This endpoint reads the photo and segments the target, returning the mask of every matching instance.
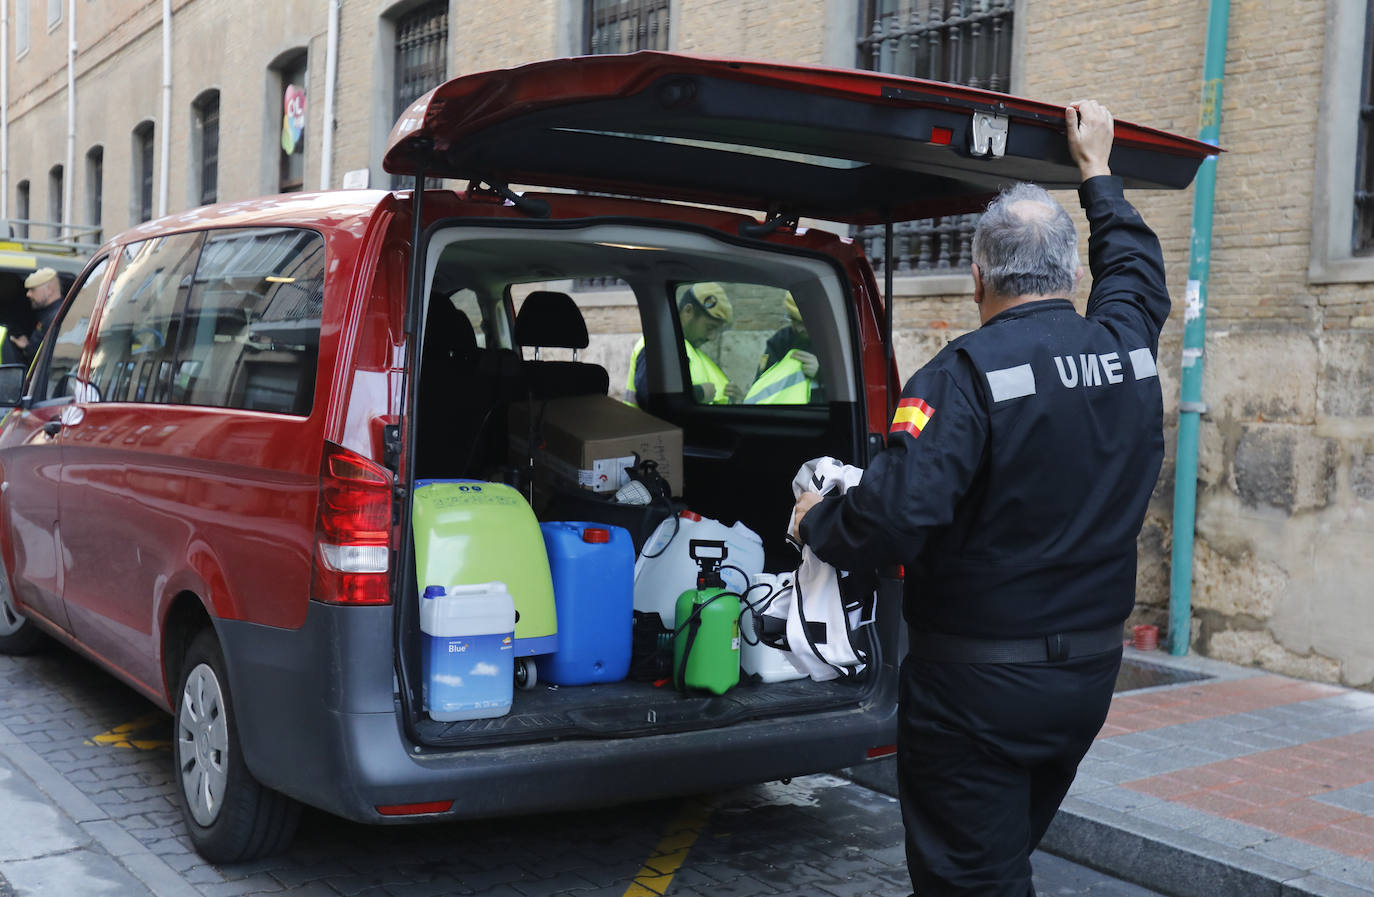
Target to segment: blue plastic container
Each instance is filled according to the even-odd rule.
[[[514,602],[503,582],[491,582],[473,585],[427,586],[421,599],[420,616],[422,639],[422,694],[425,708],[434,720],[449,721],[496,717],[508,713],[512,704],[515,615]]]
[[[623,528],[594,522],[562,521],[541,523],[553,582],[558,634],[558,650],[537,658],[539,680],[561,685],[578,685],[615,682],[625,678],[630,668],[633,621],[633,575],[635,556],[631,535]]]

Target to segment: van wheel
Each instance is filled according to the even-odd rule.
[[[32,653],[40,648],[46,640],[44,634],[18,611],[7,583],[0,581],[0,654],[13,655],[22,655]]]
[[[222,653],[211,629],[204,629],[194,638],[185,657],[176,704],[173,750],[182,812],[193,844],[199,854],[212,863],[234,863],[272,855],[286,849],[299,822],[300,804],[260,784],[249,772],[243,760]]]

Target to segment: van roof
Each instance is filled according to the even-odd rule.
[[[148,221],[124,231],[115,240],[121,243],[135,242],[164,234],[196,228],[275,226],[309,227],[322,230],[347,227],[360,223],[372,215],[390,193],[383,190],[337,190],[331,191],[274,195],[199,207]]]
[[[655,199],[668,199],[858,223],[896,221],[976,210],[1001,188],[1026,179],[1050,188],[1076,188],[1080,177],[1068,150],[1063,107],[973,88],[875,72],[642,51],[634,54],[563,58],[452,79],[419,98],[399,119],[390,135],[383,165],[388,172],[582,190]],[[1111,166],[1130,188],[1180,188],[1188,186],[1203,158],[1220,151],[1209,144],[1117,120]]]

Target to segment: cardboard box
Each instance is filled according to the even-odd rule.
[[[636,458],[656,461],[659,473],[669,482],[673,496],[682,495],[682,429],[605,395],[590,395],[512,404],[509,414],[509,433],[513,460],[522,465],[528,457],[531,406],[535,416],[536,450],[535,454],[536,486],[543,480],[576,485],[596,493],[613,493],[629,479],[622,468],[634,465]]]

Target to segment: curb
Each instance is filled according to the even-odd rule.
[[[1218,897],[1223,894],[1247,897],[1371,897],[1371,891],[1311,874],[1306,870],[1158,825],[1073,797],[1066,797],[1038,849],[1170,897]],[[845,768],[836,774],[863,787],[897,797],[896,759],[886,758],[858,767]]]
[[[128,833],[100,807],[72,784],[40,755],[17,738],[0,723],[0,756],[48,798],[55,809],[64,816],[87,838],[97,853],[103,853],[120,866],[153,897],[202,897],[201,891],[188,882],[159,856]],[[13,892],[9,883],[0,875],[0,897],[9,897]]]
[[[1047,852],[1174,897],[1213,897],[1234,894],[1250,897],[1370,897],[1370,891],[1311,874],[1307,870],[1270,860],[1247,851],[1208,841],[1069,796],[1065,800],[1040,845]]]

